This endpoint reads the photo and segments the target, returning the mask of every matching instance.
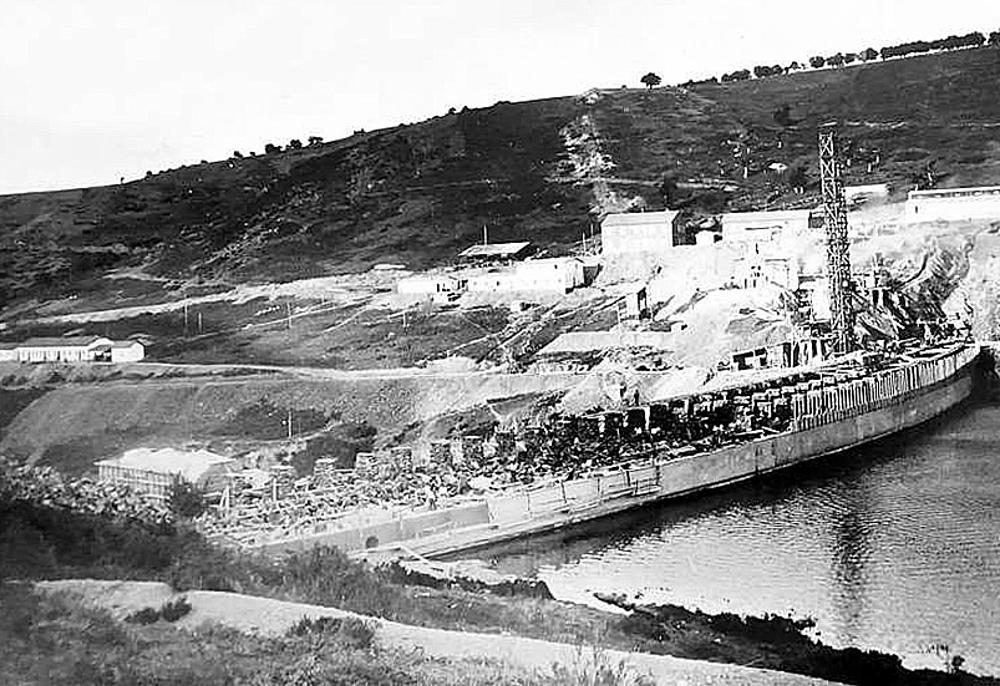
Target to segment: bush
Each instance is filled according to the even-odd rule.
[[[190,613],[192,607],[183,596],[177,599],[166,603],[160,608],[159,614],[166,622],[175,622]]]
[[[338,643],[355,649],[368,650],[372,648],[374,641],[375,629],[372,624],[358,618],[352,617],[337,618],[333,617],[324,617],[312,618],[304,616],[299,622],[289,629],[288,635],[292,637],[300,637],[310,635],[324,635],[333,637]]]
[[[159,610],[147,607],[132,614],[125,618],[125,622],[143,625],[147,625],[155,623],[160,619],[160,614]]]
[[[179,518],[194,518],[202,514],[207,508],[204,495],[198,487],[184,480],[179,480],[171,487],[168,498],[168,508]]]

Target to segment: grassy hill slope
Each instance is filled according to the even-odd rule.
[[[817,197],[815,126],[836,118],[853,150],[848,182],[889,181],[903,187],[933,159],[944,185],[1000,182],[1000,50],[982,48],[718,85],[642,90],[625,89],[461,111],[411,125],[354,135],[344,140],[266,155],[188,166],[117,186],[0,197],[0,306],[70,294],[97,299],[160,297],[177,289],[365,270],[377,262],[402,262],[414,268],[445,262],[490,226],[492,241],[527,238],[555,250],[565,248],[607,209],[664,206],[660,184],[665,173],[683,182],[680,201],[699,212],[770,205],[803,205]],[[805,167],[809,180],[805,197],[792,193],[786,178],[765,171],[771,161]],[[787,103],[793,123],[783,128],[774,121],[773,111]],[[747,147],[748,177],[732,149],[742,144]],[[102,276],[127,267],[132,278],[109,280]],[[882,163],[870,174],[866,167],[877,151]]]

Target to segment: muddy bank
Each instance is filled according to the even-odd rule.
[[[942,658],[942,671],[904,669],[901,657],[872,650],[865,651],[854,648],[833,648],[808,637],[804,632],[813,626],[812,620],[766,615],[762,617],[742,617],[729,613],[713,615],[673,605],[642,605],[616,594],[594,594],[598,599],[628,612],[618,625],[621,632],[634,637],[643,652],[666,653],[681,657],[745,664],[860,686],[882,686],[894,684],[924,686],[960,685],[993,686],[1000,684],[999,678],[969,674],[961,670],[961,662]]]

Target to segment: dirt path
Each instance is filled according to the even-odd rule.
[[[502,660],[524,668],[546,670],[554,663],[581,666],[594,662],[594,652],[587,648],[514,636],[451,631],[414,626],[358,615],[338,609],[224,592],[198,591],[176,594],[164,583],[84,580],[39,582],[35,587],[43,593],[66,593],[108,610],[120,618],[147,607],[157,608],[176,595],[183,595],[192,606],[191,612],[176,623],[183,628],[192,629],[206,622],[215,622],[241,631],[269,636],[280,636],[303,617],[362,618],[376,626],[376,639],[382,647],[421,652],[429,657],[453,659],[482,658]],[[615,665],[624,660],[640,672],[653,676],[658,684],[694,686],[700,684],[733,684],[815,686],[832,683],[798,675],[740,666],[613,650],[600,652],[600,657]]]

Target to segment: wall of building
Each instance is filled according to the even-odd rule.
[[[111,349],[111,363],[124,363],[140,361],[144,358],[145,349],[142,344],[137,343],[129,346],[113,346]]]
[[[763,212],[726,214],[721,218],[723,242],[767,242],[778,240],[785,234],[805,232],[809,229],[809,210],[799,212],[783,212],[767,213]]]
[[[676,217],[671,221],[667,222],[661,221],[639,224],[615,225],[602,225],[601,233],[602,255],[612,255],[647,252],[654,253],[670,249],[675,245],[674,236],[678,219]]]
[[[965,189],[943,189],[939,191],[917,191],[911,192],[905,206],[905,218],[910,223],[933,221],[992,220],[1000,220],[1000,187],[985,187]]]
[[[397,282],[397,292],[401,294],[424,295],[431,295],[436,293],[452,291],[457,289],[457,281],[453,279],[436,277],[408,277]]]
[[[77,362],[93,360],[94,354],[87,346],[68,346],[66,347],[26,347],[17,349],[17,357],[20,362],[34,363],[51,362]]]

